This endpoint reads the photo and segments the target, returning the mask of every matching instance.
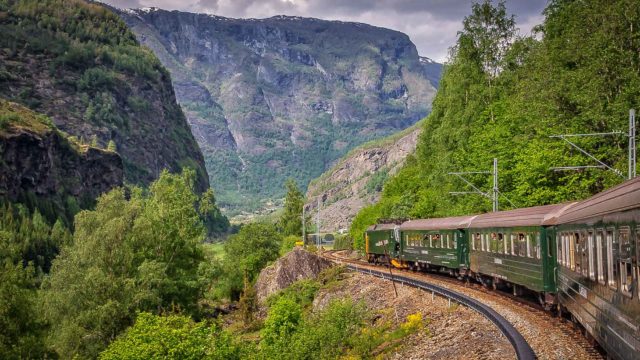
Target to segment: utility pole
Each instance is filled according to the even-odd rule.
[[[305,208],[303,203],[302,216],[302,234],[303,248],[306,248],[306,229]]]
[[[629,144],[628,148],[629,154],[628,156],[629,160],[628,179],[632,179],[636,177],[636,143],[635,139],[636,135],[635,116],[635,109],[630,109],[629,114]]]
[[[473,191],[465,191],[449,192],[449,194],[454,195],[476,194],[492,200],[493,212],[499,211],[499,197],[503,196],[515,209],[516,205],[512,201],[499,191],[498,170],[498,158],[493,158],[493,171],[479,171],[457,172],[451,172],[447,175],[454,175],[460,179],[473,189]],[[474,174],[491,174],[493,178],[493,185],[491,193],[482,191],[470,181],[466,179],[463,175],[472,175]]]
[[[319,247],[320,245],[320,205],[321,207],[320,197],[318,197],[317,202],[317,214],[316,223],[317,229],[316,246]]]
[[[499,201],[498,196],[499,198],[498,181],[498,170],[497,163],[498,159],[494,157],[493,162],[493,212],[494,212],[498,211],[499,205]]]
[[[549,169],[556,171],[579,170],[593,168],[605,169],[610,171],[623,178],[626,176],[621,171],[610,166],[593,155],[567,138],[576,137],[597,137],[623,135],[625,132],[617,131],[611,131],[613,132],[597,133],[575,134],[552,135],[550,138],[559,138],[589,158],[597,163],[597,165],[572,166],[553,167]],[[627,135],[628,139],[628,169],[627,180],[636,177],[636,138],[635,109],[629,109],[629,127]]]

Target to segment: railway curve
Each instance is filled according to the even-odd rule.
[[[323,257],[336,263],[345,265],[351,270],[404,284],[434,293],[466,306],[479,313],[493,323],[512,345],[518,359],[557,359],[575,356],[586,359],[600,359],[604,358],[570,325],[552,317],[535,307],[527,306],[508,298],[466,287],[461,284],[454,284],[453,280],[433,279],[427,274],[409,272],[406,276],[395,273],[391,274],[386,270],[382,271],[364,262],[337,256],[335,251],[326,251],[321,253]],[[548,348],[549,343],[541,343],[539,339],[540,335],[550,334],[527,330],[534,323],[538,323],[538,328],[549,329],[549,331],[559,333],[549,337],[551,343],[555,339],[562,341],[554,345],[564,348],[564,352],[556,353]],[[512,314],[509,310],[505,311],[504,303],[500,304],[477,295],[492,295],[497,300],[508,301],[512,311],[515,303],[519,314]],[[524,319],[514,321],[514,317],[519,317],[524,314]],[[541,319],[545,320],[546,324],[539,324]],[[476,290],[477,294],[468,293]],[[460,291],[451,290],[452,287]],[[424,275],[422,280],[419,275]],[[527,334],[522,334],[523,329]],[[533,339],[534,346],[530,343]]]

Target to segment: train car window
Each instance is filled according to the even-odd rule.
[[[504,253],[506,254],[510,254],[510,246],[511,248],[510,241],[510,234],[504,234]]]
[[[552,242],[553,239],[551,235],[547,235],[546,241],[547,241],[546,247],[547,249],[547,256],[550,258],[554,257],[553,256],[552,249],[553,251]]]
[[[638,298],[640,301],[640,229],[639,227],[636,231],[635,243],[636,249],[636,268],[637,270],[636,275],[637,281],[638,283],[636,289],[636,293],[638,294]]]
[[[534,256],[535,258],[540,259],[541,257],[541,240],[540,233],[535,232],[532,237]]]
[[[570,234],[566,234],[564,238],[565,241],[564,250],[565,251],[564,258],[567,264],[567,268],[571,269],[571,260],[573,257],[573,252],[571,248],[571,243],[572,245],[573,241]]]
[[[473,235],[472,248],[474,250],[479,250],[479,241],[480,235],[481,234],[477,233]]]
[[[513,255],[517,255],[517,253],[515,251],[515,244],[517,240],[516,239],[516,234],[512,234],[514,233],[510,234],[510,254]]]
[[[563,246],[564,236],[562,233],[558,233],[556,237],[557,241],[557,260],[558,264],[563,265],[564,265]]]
[[[524,233],[519,233],[518,236],[518,256],[524,257],[527,256],[527,242],[526,237]]]
[[[495,232],[491,234],[491,252],[493,253],[497,253],[498,251],[499,246],[498,241],[498,236]]]
[[[501,254],[505,253],[504,252],[504,237],[502,233],[498,233],[497,236],[497,252]]]
[[[581,258],[582,273],[584,277],[588,277],[589,276],[589,272],[590,266],[588,262],[588,247],[587,234],[584,230],[581,234],[581,252],[582,260]]]
[[[582,256],[581,252],[582,242],[582,238],[580,233],[575,233],[573,234],[574,246],[574,269],[577,273],[581,273],[582,271]]]
[[[529,232],[526,236],[526,249],[527,257],[533,257],[533,253],[532,249],[533,247],[532,240],[532,236]]]
[[[614,233],[610,230],[606,230],[606,254],[607,252],[608,285],[613,289],[617,289],[617,279],[615,275],[614,256],[613,251],[614,253]]]
[[[575,272],[576,266],[576,249],[575,251],[576,245],[576,241],[575,234],[568,236],[569,244],[568,243],[569,253],[570,269]]]
[[[632,295],[633,273],[633,269],[631,255],[631,250],[630,231],[628,227],[619,229],[619,237],[618,235],[620,250],[619,257],[620,279],[621,290],[624,295],[631,297]]]
[[[606,276],[604,270],[604,259],[605,261],[604,255],[605,243],[603,237],[603,231],[598,229],[596,236],[596,240],[597,262],[597,275],[599,283],[606,285]]]
[[[590,279],[594,281],[596,280],[595,273],[594,258],[594,235],[593,231],[589,231],[587,237],[587,247],[588,257],[589,275]]]
[[[455,231],[453,234],[452,232],[453,244],[453,248],[456,249],[457,249],[457,239]]]
[[[485,235],[483,232],[480,237],[480,241],[481,251],[485,251]]]
[[[440,234],[437,235],[440,241],[440,248],[445,248],[443,236]]]

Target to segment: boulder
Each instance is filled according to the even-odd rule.
[[[296,281],[304,279],[316,278],[321,271],[332,266],[333,263],[301,248],[296,247],[290,252],[276,261],[275,263],[262,270],[256,282],[255,287],[258,303],[262,305],[269,296],[287,287]]]

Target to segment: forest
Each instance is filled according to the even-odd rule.
[[[491,171],[493,158],[498,158],[500,209],[557,203],[584,198],[626,180],[629,109],[640,107],[640,8],[635,0],[599,1],[552,0],[544,10],[544,20],[529,37],[520,34],[514,17],[507,13],[504,2],[496,4],[485,2],[473,5],[472,14],[465,18],[456,43],[451,49],[431,114],[425,120],[416,152],[397,175],[386,181],[380,202],[361,210],[354,220],[350,232],[357,248],[363,249],[364,228],[383,218],[424,218],[479,213],[491,210],[491,200],[476,194],[454,196],[449,193],[474,190],[449,172]],[[554,166],[594,166],[596,162],[552,135],[614,132],[621,131],[620,135],[576,138],[573,142],[622,174],[599,168],[584,168],[577,171],[553,171]],[[489,192],[492,187],[491,174],[471,174],[466,178],[482,191]]]

